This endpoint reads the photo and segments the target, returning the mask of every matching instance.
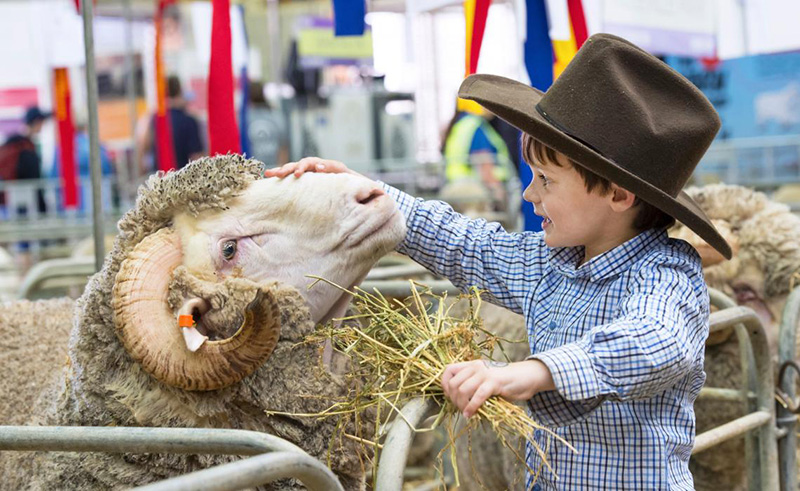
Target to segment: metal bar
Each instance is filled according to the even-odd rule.
[[[27,451],[65,451],[88,452],[132,453],[216,454],[235,455],[255,455],[271,451],[305,453],[303,450],[287,441],[269,434],[254,431],[223,429],[177,428],[120,427],[0,426],[0,450]]]
[[[788,409],[778,403],[776,413],[776,419],[779,430],[786,433],[778,442],[779,467],[781,490],[798,490],[796,451],[797,445],[797,416]],[[795,288],[788,297],[782,313],[779,331],[778,353],[779,357],[779,366],[788,361],[794,360],[796,356],[796,330],[800,321],[800,288]],[[791,398],[796,396],[795,390],[796,374],[790,370],[790,374],[777,382],[783,392]]]
[[[767,425],[771,425],[772,421],[772,415],[764,411],[758,411],[742,417],[703,433],[695,438],[695,444],[692,450],[692,454],[698,453],[744,434],[751,430]]]
[[[367,275],[366,280],[383,280],[401,278],[399,279],[425,274],[431,274],[425,267],[416,263],[411,263],[407,264],[372,268]]]
[[[740,388],[743,414],[747,414],[756,410],[755,401],[747,396],[756,390],[758,382],[755,367],[754,355],[749,335],[743,325],[737,324],[734,328],[738,343],[741,371],[741,383]],[[760,489],[760,473],[761,468],[758,441],[755,435],[751,432],[745,435],[745,462],[747,466],[749,489],[754,490]],[[709,287],[709,295],[711,304],[721,309],[732,308],[738,306],[733,300],[721,292]],[[710,333],[724,328],[710,323]]]
[[[136,125],[137,119],[135,73],[134,55],[135,51],[134,46],[132,0],[123,0],[125,23],[125,56],[126,78],[126,97],[128,101],[130,132],[131,151],[124,150],[125,157],[117,168],[119,173],[118,188],[121,203],[124,208],[131,206],[130,194],[131,184],[130,174],[138,175],[138,171],[135,167],[137,162],[136,153],[138,149],[136,143]]]
[[[416,398],[407,403],[401,410],[403,417],[396,415],[384,443],[379,460],[375,489],[382,491],[401,491],[403,486],[403,474],[415,432],[423,420],[438,411],[438,405],[430,398]]]
[[[774,383],[774,377],[770,354],[764,327],[753,310],[746,307],[739,306],[712,313],[709,320],[710,324],[715,324],[726,327],[742,324],[746,330],[751,342],[758,382],[756,386],[757,399],[756,403],[757,411],[769,413],[772,422],[775,418]],[[778,463],[775,424],[765,424],[760,427],[757,433],[758,439],[760,474],[759,490],[779,490]]]
[[[278,452],[254,457],[214,467],[140,487],[134,489],[141,491],[181,491],[186,490],[223,491],[244,489],[285,478],[297,478],[311,491],[344,491],[335,475],[320,462],[310,456],[293,452]]]
[[[85,71],[87,90],[88,130],[90,142],[90,166],[92,186],[93,220],[96,271],[100,271],[105,253],[104,248],[103,222],[101,192],[101,165],[99,151],[97,100],[98,94],[94,55],[93,22],[93,1],[81,1],[82,10],[85,53]]]
[[[737,389],[714,388],[708,387],[702,387],[698,396],[698,400],[716,400],[736,402],[741,403],[743,402],[742,391]],[[747,397],[750,399],[754,399],[758,396],[752,392],[748,392]]]
[[[405,280],[366,280],[359,287],[367,292],[371,292],[376,289],[385,296],[394,297],[405,297],[411,295],[411,285],[409,281]],[[460,290],[446,280],[430,280],[421,283],[429,287],[435,294],[441,294],[445,292],[449,294],[461,294]]]

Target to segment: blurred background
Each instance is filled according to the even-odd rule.
[[[457,88],[466,75],[477,72],[503,75],[546,90],[588,35],[604,31],[625,37],[663,60],[698,86],[714,104],[723,121],[721,131],[693,177],[695,185],[722,182],[752,186],[800,210],[800,2],[793,0],[450,0],[244,0],[236,1],[96,0],[89,8],[73,0],[0,0],[0,265],[0,299],[76,293],[97,265],[94,249],[108,250],[117,219],[132,205],[138,188],[154,171],[178,168],[200,156],[236,150],[272,166],[311,155],[341,160],[353,169],[423,197],[445,199],[464,213],[500,221],[511,230],[536,230],[539,224],[521,202],[521,190],[530,178],[519,159],[519,132],[475,107],[456,101]],[[98,182],[93,187],[90,177],[93,158]],[[91,19],[91,40],[84,29],[84,19]],[[91,192],[94,187],[100,209],[95,213]],[[91,238],[99,232],[107,242]]]

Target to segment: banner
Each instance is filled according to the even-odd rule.
[[[54,68],[54,77],[55,118],[57,123],[60,149],[59,156],[63,194],[63,205],[65,209],[75,209],[78,205],[77,171],[75,145],[75,132],[72,118],[71,101],[71,94],[67,68]]]
[[[209,68],[208,91],[208,112],[209,154],[213,156],[218,154],[241,153],[239,137],[234,105],[234,87],[232,63],[232,43],[230,19],[230,0],[212,0],[212,16],[211,49]]]

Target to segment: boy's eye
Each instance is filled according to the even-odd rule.
[[[542,181],[543,185],[546,185],[549,181],[547,177],[542,174],[538,174],[538,176],[537,177]]]

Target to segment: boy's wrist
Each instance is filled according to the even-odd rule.
[[[536,393],[555,389],[555,385],[549,369],[541,360],[532,359],[522,361],[509,364],[504,367],[496,367],[503,372],[503,379],[502,383],[503,389],[501,395],[507,399],[512,400],[526,400],[532,398]]]

